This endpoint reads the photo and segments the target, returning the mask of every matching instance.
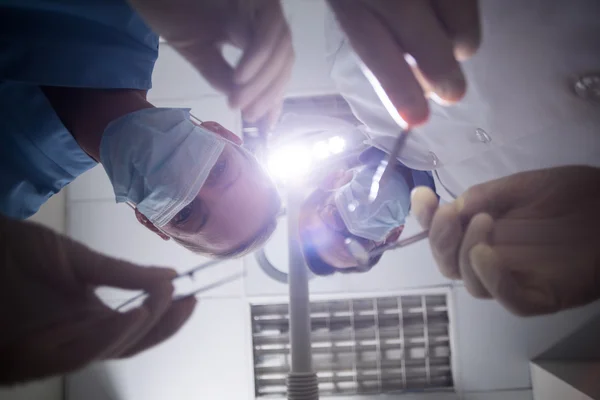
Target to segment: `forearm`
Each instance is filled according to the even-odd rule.
[[[107,125],[114,120],[125,115],[138,110],[153,107],[146,100],[146,91],[127,89],[98,89],[55,87],[46,86],[41,88],[62,123],[73,136],[81,148],[89,155],[99,162],[99,148],[102,135]]]

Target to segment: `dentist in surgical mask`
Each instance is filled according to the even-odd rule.
[[[305,201],[300,212],[300,238],[307,265],[316,275],[330,275],[336,272],[346,273],[367,271],[378,262],[380,256],[370,260],[366,268],[358,265],[357,261],[346,248],[345,239],[351,238],[357,241],[366,249],[370,251],[397,240],[403,231],[406,218],[410,211],[410,192],[416,185],[433,187],[433,180],[427,172],[411,170],[399,164],[392,170],[374,202],[370,203],[364,201],[370,191],[371,181],[383,152],[375,148],[370,148],[361,154],[360,159],[364,164],[352,169],[337,171],[326,177],[320,182],[318,187]]]
[[[253,155],[241,147],[241,139],[231,132],[215,122],[198,123],[192,120],[188,109],[168,108],[156,108],[146,101],[143,95],[128,91],[104,93],[92,90],[72,90],[64,97],[64,88],[57,91],[48,90],[46,94],[80,146],[90,157],[103,165],[112,184],[117,202],[133,205],[139,222],[165,240],[172,239],[194,252],[217,257],[233,257],[243,255],[263,244],[274,230],[280,206],[280,198],[271,180]],[[89,104],[100,100],[106,105],[101,115]],[[82,104],[73,111],[73,104]]]
[[[92,362],[130,357],[158,344],[175,334],[192,314],[197,300],[193,297],[174,300],[172,279],[178,274],[174,269],[137,265],[100,254],[73,240],[37,225],[20,221],[33,215],[51,197],[98,163],[104,163],[118,201],[133,204],[139,221],[165,239],[171,238],[194,251],[221,257],[241,255],[259,246],[273,231],[280,198],[254,158],[241,148],[239,138],[216,123],[195,124],[186,109],[157,109],[146,100],[158,54],[159,38],[125,0],[89,0],[82,2],[67,0],[7,0],[0,2],[0,48],[0,230],[0,291],[3,297],[0,314],[3,324],[0,334],[0,385],[12,385],[30,380],[69,373]],[[216,88],[227,94],[248,120],[268,115],[282,97],[286,74],[274,81],[273,72],[264,70],[235,83],[222,62],[221,67],[203,69],[202,74]],[[114,311],[93,294],[98,286],[148,292],[145,303],[127,312]],[[277,21],[282,32],[288,31],[277,1],[269,19],[237,33],[253,46],[244,46],[245,59],[250,61],[265,48],[264,42],[254,40],[257,29]],[[211,36],[216,30],[206,29],[206,38],[220,44],[213,47],[216,54],[201,54],[207,64],[217,61],[224,38]],[[292,65],[290,32],[280,38],[283,61],[279,66]],[[228,13],[220,15],[223,26],[233,29],[244,24],[243,15]],[[244,61],[228,70],[246,69]]]
[[[52,196],[99,162],[104,163],[118,201],[134,204],[139,221],[165,239],[171,238],[196,252],[223,257],[240,255],[259,246],[272,232],[279,206],[278,195],[255,159],[241,148],[240,139],[216,123],[196,127],[186,110],[167,109],[157,110],[145,98],[152,85],[153,71],[158,55],[159,37],[126,0],[89,0],[84,5],[69,0],[33,1],[6,0],[0,6],[0,25],[4,27],[0,43],[3,50],[0,60],[0,118],[2,122],[0,140],[0,214],[10,218],[23,219],[30,217]],[[207,52],[193,58],[207,66],[200,72],[211,85],[228,96],[230,105],[241,110],[246,119],[253,121],[274,116],[283,95],[293,58],[289,29],[279,4],[276,0],[258,9],[255,3],[234,9],[210,6],[209,1],[196,2],[204,9],[203,21],[195,20],[202,26]],[[272,51],[269,62],[279,58],[282,75],[264,68],[254,74],[256,54],[268,48]],[[222,44],[234,42],[241,48],[244,57],[235,65],[229,65],[221,57]],[[272,49],[258,32],[272,24],[278,26],[280,48]],[[267,13],[270,18],[254,21],[255,16]],[[225,38],[213,35],[224,30],[231,34]],[[227,27],[218,31],[213,24]],[[253,20],[252,29],[247,29],[249,20]]]
[[[235,135],[215,122],[208,122],[198,125],[191,120],[188,109],[148,108],[127,115],[110,123],[103,134],[100,146],[100,159],[113,185],[117,202],[126,202],[135,205],[137,220],[166,240],[173,239],[193,251],[220,257],[229,257],[242,255],[262,244],[270,235],[275,227],[280,204],[276,189],[253,155],[240,146],[241,140]]]
[[[402,174],[397,170],[393,170],[380,191],[377,198],[372,202],[363,201],[369,195],[372,179],[376,171],[373,167],[363,167],[351,172],[353,176],[350,181],[335,191],[334,198],[336,208],[350,234],[377,243],[384,242],[392,231],[396,228],[404,226],[405,218],[408,214],[410,203],[410,190]]]

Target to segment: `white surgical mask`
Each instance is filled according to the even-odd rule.
[[[385,240],[393,229],[404,224],[405,218],[409,213],[410,201],[410,190],[402,174],[394,168],[381,185],[377,198],[370,204],[366,200],[370,191],[374,169],[365,167],[355,173],[353,179],[335,192],[335,202],[341,217],[350,233],[360,237],[378,242]]]
[[[117,202],[133,202],[140,212],[159,228],[164,226],[196,197],[224,149],[226,141],[207,129],[195,124],[190,120],[189,109],[163,108],[150,108],[133,112],[110,123],[107,127],[101,140],[100,153],[101,161],[112,183]]]

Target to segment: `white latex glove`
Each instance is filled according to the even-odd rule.
[[[442,273],[451,279],[462,279],[468,291],[477,298],[494,298],[515,314],[524,316],[546,314],[585,304],[600,299],[600,169],[588,167],[559,167],[550,169],[520,173],[473,187],[453,203],[439,206],[433,192],[426,188],[417,188],[413,194],[413,211],[424,228],[430,229],[429,236],[433,254]]]
[[[212,86],[226,94],[232,107],[241,108],[245,119],[252,122],[264,117],[272,123],[277,118],[287,82],[290,77],[295,56],[292,44],[290,30],[282,10],[280,0],[128,0],[132,5],[156,32],[162,36],[196,68]],[[222,54],[222,46],[227,43],[243,49],[243,55],[238,65],[234,68],[227,63]]]
[[[38,225],[8,219],[0,215],[0,319],[2,323],[0,334],[0,384],[10,384],[70,372],[94,361],[130,356],[161,342],[175,333],[190,316],[196,303],[194,297],[172,302],[173,287],[171,281],[177,272],[163,268],[147,268],[101,255],[78,243]],[[148,291],[150,295],[143,305],[126,313],[119,313],[104,305],[93,292],[98,285]]]
[[[465,94],[466,82],[458,62],[468,58],[477,50],[480,40],[480,28],[478,0],[432,0],[428,1],[410,0],[328,0],[356,53],[377,78],[390,99],[405,121],[411,126],[426,122],[429,110],[424,91],[428,94],[434,93],[440,99],[448,103],[456,102]],[[405,54],[411,54],[418,66],[412,67],[405,59]]]

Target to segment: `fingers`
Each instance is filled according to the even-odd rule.
[[[102,285],[134,290],[138,289],[151,290],[158,286],[169,286],[171,280],[177,276],[177,272],[171,269],[152,267],[144,267],[133,264],[123,260],[114,259],[95,252],[84,246],[74,242],[73,241],[67,250],[71,268],[75,276],[79,281],[89,285],[98,286]]]
[[[147,311],[143,309],[136,309],[127,313],[95,314],[83,320],[70,320],[37,334],[32,335],[17,343],[13,343],[10,347],[0,350],[3,360],[2,365],[6,365],[8,370],[1,373],[0,378],[3,382],[12,383],[66,373],[82,367],[91,362],[103,359],[105,354],[109,353],[125,339],[138,330],[148,316]]]
[[[414,58],[421,72],[430,85],[433,92],[444,101],[448,103],[456,102],[464,96],[466,88],[466,82],[460,67],[454,55],[454,45],[432,7],[431,1],[402,1],[386,2],[375,2],[372,6],[377,9],[397,41],[404,50]]]
[[[358,1],[330,0],[329,2],[356,53],[376,77],[402,118],[410,125],[417,125],[426,121],[429,113],[428,105],[423,92],[404,56],[405,50],[401,48],[396,39],[388,27],[381,23],[381,19],[375,16],[371,10],[365,7],[363,3]]]
[[[256,96],[254,101],[243,110],[244,119],[250,122],[256,122],[273,108],[277,108],[282,101],[286,86],[292,71],[292,65],[290,64],[283,69],[279,71],[279,75],[268,85],[265,88],[263,92]]]
[[[248,82],[234,89],[229,98],[229,103],[231,107],[240,108],[245,111],[248,106],[258,99],[260,94],[266,90],[281,74],[285,70],[291,72],[294,58],[294,51],[290,40],[286,40],[284,37],[279,42],[278,48],[270,59],[268,64],[262,69],[258,75]],[[285,77],[289,79],[289,74]],[[288,81],[283,81],[284,85]]]
[[[489,243],[490,236],[493,228],[494,221],[488,214],[478,214],[470,221],[460,247],[459,254],[459,264],[460,274],[465,286],[470,294],[474,297],[479,298],[489,298],[490,294],[484,285],[480,281],[479,277],[473,270],[470,260],[470,253],[472,248],[478,244],[483,243]]]
[[[438,199],[434,192],[429,187],[416,187],[411,194],[411,206],[412,212],[415,216],[423,229],[429,229],[434,215],[438,207],[439,203]]]
[[[267,126],[267,129],[270,129],[275,126],[275,125],[278,121],[281,115],[283,105],[282,101],[279,101],[267,114],[265,117],[265,122]]]
[[[265,116],[269,123],[273,117],[272,110],[277,109],[282,100],[286,85],[290,78],[295,58],[290,31],[279,2],[271,0],[264,9],[259,11],[257,20],[254,24],[256,28],[252,40],[246,49],[234,73],[235,86],[230,93],[229,98],[230,107],[241,108],[245,119],[250,122],[255,122]]]
[[[144,302],[141,308],[147,310],[148,316],[137,330],[122,341],[119,345],[114,347],[112,353],[105,355],[108,357],[113,357],[124,352],[133,347],[145,337],[161,320],[167,312],[172,304],[172,299],[174,288],[171,284],[156,288],[149,292],[149,296]]]
[[[461,279],[460,270],[458,262],[458,255],[464,232],[459,215],[458,211],[454,204],[442,205],[435,214],[432,220],[429,235],[430,244],[434,258],[437,263],[441,273],[446,277],[452,279]]]
[[[461,196],[461,200],[464,206],[461,210],[461,215],[468,219],[478,213],[483,212],[490,214],[493,218],[497,219],[508,211],[517,207],[522,201],[530,199],[532,194],[536,192],[544,180],[544,175],[532,174],[526,172],[508,176],[471,187],[468,191]]]
[[[196,45],[192,45],[185,47],[179,46],[177,49],[198,71],[214,89],[224,93],[230,93],[233,87],[233,69],[229,63],[224,58],[220,48],[215,44],[207,45],[203,42],[200,46]]]
[[[0,383],[13,383],[71,372],[92,362],[113,357],[125,357],[137,354],[169,338],[181,328],[191,315],[196,304],[194,296],[175,302],[165,311],[163,301],[155,300],[146,303],[143,307],[132,310],[126,313],[92,314],[85,319],[73,319],[62,323],[4,348],[0,349],[0,355],[3,360],[0,376]]]
[[[252,39],[239,62],[234,72],[233,78],[235,83],[244,85],[255,79],[259,73],[267,67],[277,53],[277,49],[282,50],[289,44],[291,48],[291,35],[279,1],[269,1],[264,8],[258,11],[256,20],[254,24],[255,31]]]
[[[539,315],[552,312],[557,310],[556,305],[548,302],[548,298],[541,292],[526,289],[521,283],[517,281],[508,268],[502,262],[498,254],[493,248],[486,244],[478,244],[470,252],[470,261],[474,271],[477,275],[483,285],[491,295],[507,309],[514,314],[521,316]]]
[[[438,17],[443,24],[454,44],[454,53],[458,60],[463,61],[471,57],[477,50],[481,41],[481,30],[479,14],[478,0],[460,0],[456,1],[440,0],[433,0],[433,7],[436,12]]]
[[[174,302],[158,323],[136,344],[118,355],[119,358],[130,357],[146,350],[166,340],[172,336],[185,324],[192,314],[195,308],[197,301],[195,297],[188,297]]]

